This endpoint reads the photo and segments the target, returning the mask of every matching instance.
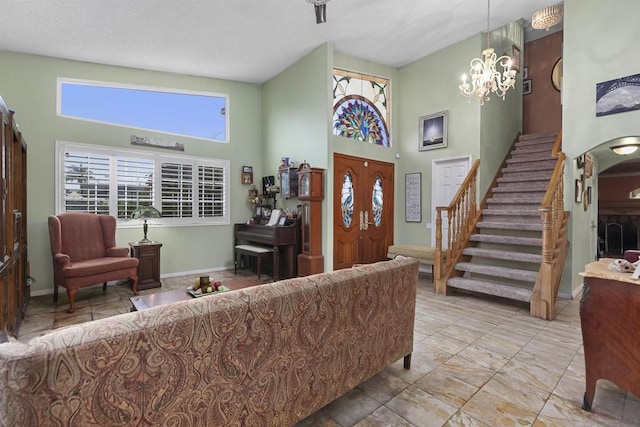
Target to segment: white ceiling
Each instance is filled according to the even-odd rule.
[[[487,3],[482,0],[332,0],[327,5],[327,23],[316,24],[313,6],[304,0],[0,0],[0,50],[28,53],[91,62],[257,83],[265,82],[323,43],[330,41],[339,52],[395,67],[403,66],[440,49],[486,30]],[[519,18],[530,19],[533,12],[559,0],[491,0],[491,29],[496,28]],[[546,33],[528,34],[524,37],[530,39]]]

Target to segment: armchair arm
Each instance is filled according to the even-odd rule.
[[[65,254],[62,253],[58,253],[53,256],[53,259],[54,263],[59,265],[63,268],[67,267],[71,265],[71,261],[69,256]]]
[[[127,248],[113,247],[109,248],[106,248],[106,256],[109,257],[128,257],[129,255],[129,249]]]

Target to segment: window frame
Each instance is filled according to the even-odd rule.
[[[94,123],[104,124],[117,127],[155,132],[160,134],[169,135],[211,142],[215,142],[227,144],[230,140],[229,123],[230,100],[228,94],[172,88],[158,87],[103,81],[79,79],[63,77],[57,77],[56,113],[58,117]],[[224,114],[225,118],[225,131],[224,139],[219,139],[207,138],[185,134],[169,132],[157,129],[153,129],[129,125],[65,114],[62,113],[62,87],[64,83],[72,84],[123,89],[137,90],[147,92],[154,92],[203,96],[225,98]]]
[[[65,195],[66,183],[64,182],[65,152],[70,151],[99,155],[109,157],[109,193],[109,215],[116,217],[119,227],[130,227],[139,226],[139,221],[127,218],[118,218],[118,184],[117,161],[118,157],[149,160],[154,162],[154,173],[153,206],[161,210],[162,202],[161,172],[162,164],[167,162],[191,165],[194,171],[192,187],[192,202],[191,216],[178,218],[170,217],[163,217],[158,220],[162,226],[229,225],[231,216],[230,211],[230,161],[224,159],[204,158],[184,155],[175,155],[137,150],[57,140],[55,146],[55,214],[66,212]],[[200,166],[222,169],[222,192],[223,215],[216,217],[199,217],[199,182],[198,171]]]

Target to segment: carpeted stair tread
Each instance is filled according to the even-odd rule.
[[[502,173],[532,171],[551,170],[555,169],[556,162],[554,158],[554,160],[548,161],[548,160],[529,163],[524,163],[510,164],[506,167],[501,170]]]
[[[554,168],[557,160],[553,158],[549,159],[548,158],[542,159],[529,159],[523,158],[521,159],[508,159],[506,162],[507,165],[505,169],[507,171],[522,171],[525,166],[528,167],[535,166],[539,169],[544,169],[553,166]]]
[[[532,189],[528,191],[516,189],[508,189],[510,188],[502,189],[497,187],[492,190],[494,198],[520,199],[520,201],[527,199],[531,201],[537,201],[539,204],[543,199],[546,191],[542,191],[538,189]]]
[[[543,132],[524,134],[520,135],[519,140],[520,142],[528,141],[546,139],[550,139],[555,141],[558,135],[558,131],[547,131]]]
[[[548,186],[548,182],[537,181],[533,182],[523,182],[501,183],[492,191],[500,190],[497,192],[518,191],[524,191],[528,192],[535,191],[542,191],[546,192]]]
[[[481,257],[484,258],[506,260],[539,264],[542,262],[542,254],[536,254],[512,251],[472,247],[468,247],[463,250],[464,255]]]
[[[535,246],[542,247],[542,238],[523,237],[511,236],[506,235],[484,234],[474,234],[470,236],[470,241],[479,242],[491,243],[504,244],[519,245],[524,246]]]
[[[494,223],[498,222],[519,223],[524,223],[541,219],[541,214],[536,210],[511,210],[487,209],[482,211],[483,215],[483,221]]]
[[[555,161],[556,159],[551,156],[551,153],[547,152],[542,152],[538,153],[530,153],[519,155],[515,152],[510,159],[507,159],[506,164],[513,164],[526,162],[539,161],[545,161],[551,159]]]
[[[511,197],[507,197],[503,194],[500,194],[500,197],[496,197],[488,199],[487,202],[490,205],[501,205],[508,206],[508,209],[522,209],[537,208],[540,204],[542,202],[542,198],[538,199],[533,199],[529,197],[524,198],[522,197],[513,198]],[[521,207],[516,207],[516,205],[519,206]]]
[[[548,153],[550,156],[552,151],[553,143],[549,144],[541,144],[521,146],[517,146],[513,149],[511,153],[512,157],[518,155],[522,155],[532,153],[539,153],[541,152]]]
[[[454,288],[502,297],[528,303],[531,301],[532,291],[527,289],[500,284],[486,281],[482,281],[457,277],[448,279],[447,285]]]
[[[483,209],[481,213],[488,215],[513,216],[541,216],[537,208],[523,209],[516,209],[508,208],[510,209],[500,208],[495,208],[491,208]]]
[[[542,231],[542,225],[541,221],[533,223],[530,222],[526,223],[519,223],[495,222],[481,221],[477,223],[477,228],[482,229],[496,229],[509,230],[532,231]]]
[[[555,143],[555,139],[547,139],[543,138],[541,139],[537,139],[521,140],[517,141],[514,146],[514,150],[530,149],[534,149],[541,147],[545,149],[549,152],[551,152]]]
[[[484,275],[498,277],[526,282],[535,283],[538,273],[537,271],[533,271],[497,266],[477,264],[466,262],[460,262],[455,265],[455,269],[459,271],[482,274]]]
[[[506,176],[502,176],[497,179],[498,184],[506,183],[535,182],[541,182],[548,183],[551,175],[551,171],[547,174],[543,174],[527,172],[520,173],[514,174],[507,174]]]

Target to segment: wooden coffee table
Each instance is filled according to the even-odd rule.
[[[161,305],[174,303],[180,301],[194,299],[193,297],[184,290],[176,290],[172,291],[161,292],[138,296],[131,297],[130,300],[132,307],[131,311],[139,311]]]
[[[163,292],[159,292],[145,295],[140,295],[131,297],[130,300],[132,307],[131,311],[138,311],[143,310],[161,305],[173,303],[186,300],[191,300],[196,298],[187,293],[186,288],[183,290],[176,290]],[[223,284],[230,290],[236,290],[253,286],[255,286],[262,283],[247,284],[248,285],[238,281],[231,280]],[[214,295],[206,295],[200,298],[205,298],[214,297]]]

